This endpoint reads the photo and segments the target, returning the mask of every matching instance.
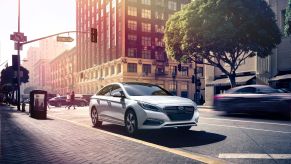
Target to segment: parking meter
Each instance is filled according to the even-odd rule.
[[[30,103],[29,109],[29,113],[32,118],[41,119],[46,119],[47,117],[47,91],[41,90],[34,90],[30,92],[30,100],[29,105]]]

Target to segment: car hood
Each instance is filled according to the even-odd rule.
[[[134,100],[151,104],[156,105],[163,107],[166,106],[193,106],[193,104],[196,108],[196,104],[191,100],[187,98],[184,98],[176,96],[131,96],[131,99]]]

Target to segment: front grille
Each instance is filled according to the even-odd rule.
[[[195,108],[192,106],[169,106],[171,107],[166,107],[165,106],[164,111],[172,121],[184,121],[191,120],[193,116]]]

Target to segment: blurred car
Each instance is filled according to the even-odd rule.
[[[93,95],[91,94],[82,94],[82,98],[89,102],[90,102],[90,100]]]
[[[263,85],[247,85],[233,88],[227,91],[223,94],[219,94],[214,97],[214,103],[213,103],[215,110],[224,111],[228,113],[235,113],[242,112],[240,113],[259,112],[265,112],[283,114],[286,116],[291,117],[291,94],[279,89],[275,89],[269,86]]]
[[[156,85],[144,83],[138,83],[115,83],[108,85],[100,90],[96,95],[92,96],[89,107],[90,111],[90,114],[93,126],[97,127],[101,126],[103,121],[125,126],[127,133],[131,135],[136,133],[140,129],[157,129],[174,127],[184,131],[189,130],[193,126],[197,125],[199,117],[199,113],[197,109],[197,106],[191,99],[174,96],[164,89]]]
[[[66,96],[57,96],[59,97],[55,97],[48,100],[49,105],[59,107],[67,105],[69,103],[66,100]],[[87,106],[89,104],[87,100],[86,102],[86,100],[82,98],[76,97],[75,100],[75,105],[78,106],[82,106],[80,107]]]

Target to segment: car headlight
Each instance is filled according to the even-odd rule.
[[[142,102],[138,102],[138,106],[139,104],[143,109],[153,111],[159,111],[159,108],[155,106]]]

